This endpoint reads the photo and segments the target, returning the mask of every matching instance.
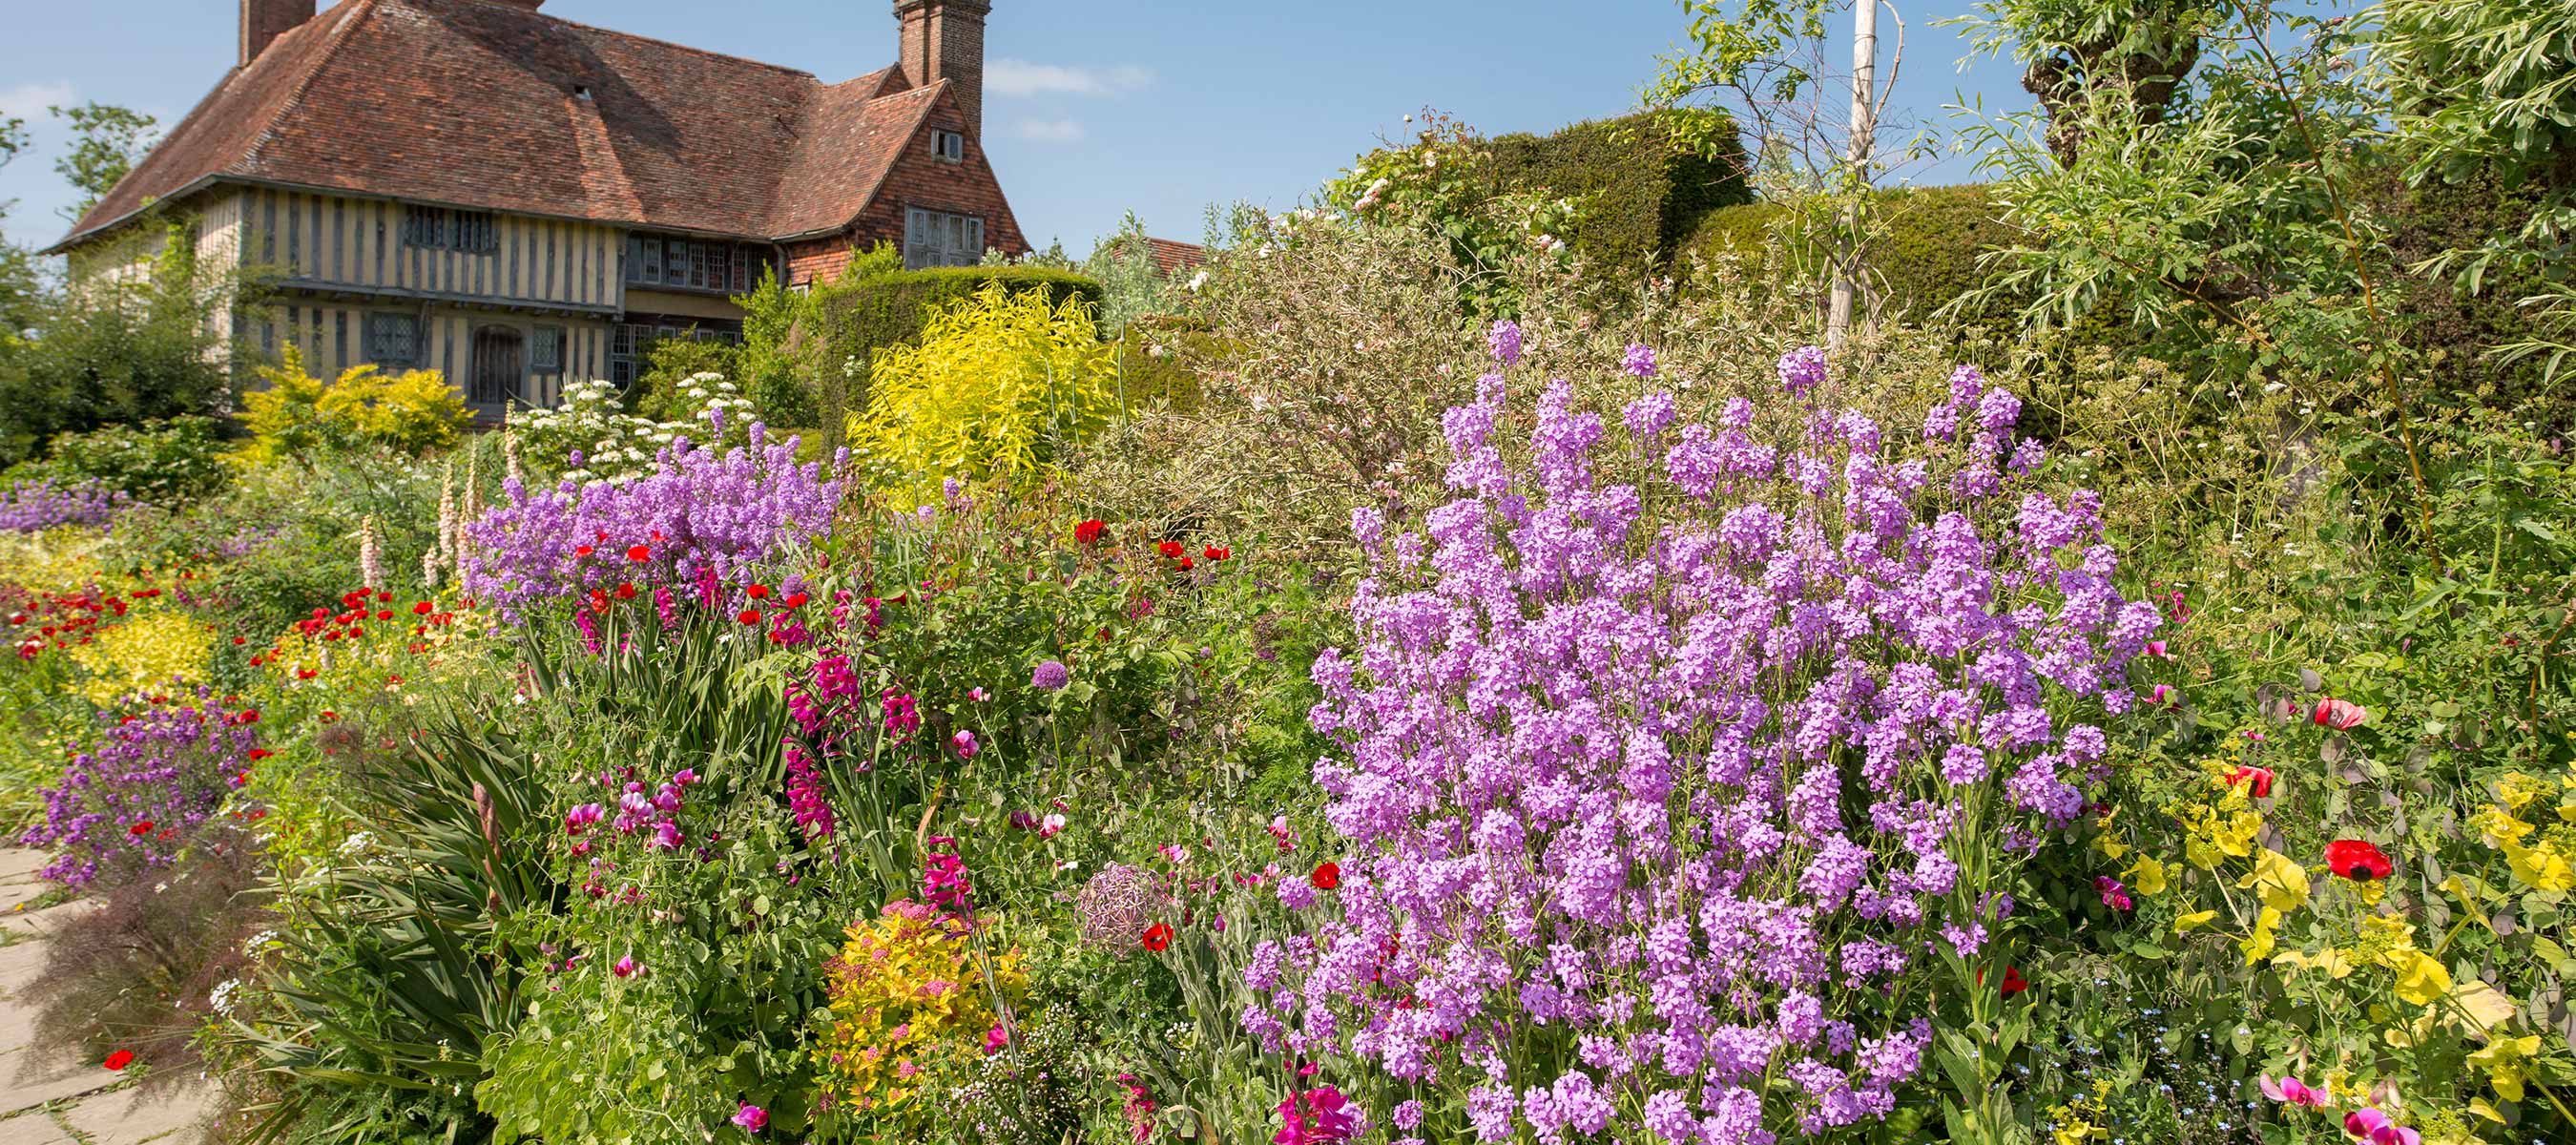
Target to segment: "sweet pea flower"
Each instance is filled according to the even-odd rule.
[[[1008,1046],[1011,1041],[1008,1032],[1001,1024],[995,1023],[984,1036],[983,1043],[984,1053],[988,1056],[996,1054]]]
[[[1039,834],[1043,838],[1051,838],[1065,829],[1068,822],[1066,816],[1060,813],[1050,813],[1038,821]]]
[[[769,1116],[763,1108],[746,1101],[740,1103],[740,1107],[735,1115],[730,1119],[732,1124],[748,1133],[756,1134],[764,1130],[768,1124]]]
[[[980,750],[977,740],[971,730],[960,729],[952,737],[952,746],[961,760],[972,760]]]
[[[642,971],[640,966],[629,954],[622,956],[611,968],[616,978],[624,979],[632,976]]]
[[[2417,1130],[2398,1126],[2390,1116],[2375,1107],[2366,1107],[2348,1114],[2344,1121],[2344,1127],[2349,1137],[2369,1141],[2373,1145],[2421,1145],[2421,1136]]]
[[[2267,1074],[2258,1076],[2258,1086],[2265,1096],[2280,1103],[2324,1109],[2329,1103],[2325,1094],[2308,1086],[2295,1076],[2286,1075],[2277,1081]]]

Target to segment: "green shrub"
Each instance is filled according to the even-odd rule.
[[[139,421],[218,412],[230,394],[233,366],[209,316],[221,314],[242,297],[245,285],[236,276],[198,265],[184,229],[172,228],[158,253],[136,250],[146,273],[93,277],[35,302],[36,321],[29,336],[0,332],[0,465],[38,457],[56,435]]]
[[[46,460],[24,468],[67,481],[96,481],[147,503],[176,507],[220,489],[229,476],[220,459],[225,449],[221,424],[208,417],[183,416],[135,425],[110,427],[54,438]]]
[[[1873,194],[1870,209],[1877,225],[1864,257],[1886,300],[1884,315],[1920,321],[1987,280],[1981,257],[2011,244],[2011,234],[1985,185],[1890,189]],[[1722,255],[1757,259],[1790,215],[1784,206],[1769,202],[1748,202],[1707,211],[1680,248],[1710,260]],[[2010,305],[1993,299],[1969,309],[1959,317],[1970,326],[1997,331],[2009,330],[2014,320]]]
[[[1722,208],[1751,203],[1744,155],[1733,131],[1693,132],[1719,141],[1715,155],[1682,145],[1654,112],[1576,124],[1544,136],[1521,133],[1496,137],[1484,145],[1491,160],[1484,171],[1498,190],[1536,192],[1575,199],[1582,205],[1563,237],[1592,269],[1630,275],[1645,273],[1681,247],[1705,217]]]
[[[1076,298],[1096,312],[1103,298],[1099,284],[1086,276],[1047,268],[980,266],[899,271],[856,278],[818,292],[819,311],[831,346],[848,354],[917,342],[935,308],[960,303],[996,283],[1014,295],[1033,289],[1044,291],[1051,307]]]
[[[259,369],[269,388],[245,395],[245,419],[256,437],[246,456],[267,464],[290,459],[310,465],[317,451],[383,448],[414,457],[452,446],[470,419],[459,394],[438,371],[380,372],[372,362],[350,368],[329,382],[305,372],[301,352],[290,342],[279,366]]]

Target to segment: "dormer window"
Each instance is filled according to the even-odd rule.
[[[965,153],[963,133],[944,130],[934,130],[932,134],[935,155],[941,160],[951,162],[962,162]]]

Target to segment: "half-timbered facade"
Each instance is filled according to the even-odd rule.
[[[738,337],[742,314],[730,300],[774,272],[793,287],[837,276],[855,247],[895,241],[913,266],[974,263],[989,249],[1028,249],[979,144],[984,0],[896,0],[899,62],[849,82],[825,85],[809,74],[571,23],[541,13],[543,0],[345,0],[318,12],[316,0],[243,0],[238,62],[220,85],[56,246],[77,274],[118,273],[138,248],[121,239],[183,217],[202,256],[261,271],[278,289],[277,305],[218,318],[231,338],[273,354],[292,342],[317,372],[367,363],[442,371],[480,412],[555,401],[569,379],[633,380],[651,343],[664,337]]]

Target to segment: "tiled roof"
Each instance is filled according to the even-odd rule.
[[[947,85],[914,86],[894,67],[830,86],[807,73],[563,21],[520,4],[474,0],[345,0],[274,41],[251,65],[232,70],[142,163],[81,219],[63,245],[125,220],[151,203],[223,177],[496,210],[773,240],[844,227],[862,212]]]
[[[1205,248],[1199,245],[1146,236],[1145,243],[1160,275],[1171,278],[1179,273],[1205,264],[1209,260]],[[1111,249],[1119,249],[1127,239],[1122,236],[1110,240]]]

